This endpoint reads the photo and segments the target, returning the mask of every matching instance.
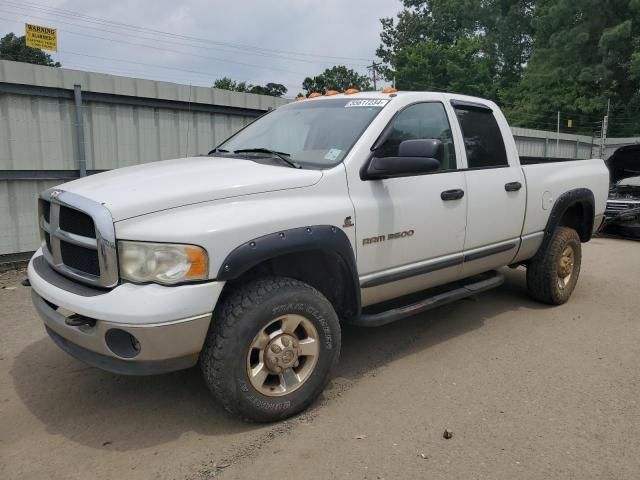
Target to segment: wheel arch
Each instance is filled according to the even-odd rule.
[[[593,230],[595,206],[595,198],[593,192],[587,188],[576,188],[568,191],[562,194],[555,203],[548,218],[544,231],[544,238],[538,252],[545,251],[549,244],[557,227],[562,226],[570,227],[577,231],[582,243],[587,242],[591,239]]]
[[[350,241],[342,229],[331,225],[316,225],[278,231],[248,241],[240,245],[230,252],[222,263],[216,277],[217,280],[226,281],[230,288],[245,280],[264,275],[274,275],[290,277],[305,282],[317,289],[331,302],[339,317],[347,321],[360,315],[361,305],[359,283],[355,255]]]

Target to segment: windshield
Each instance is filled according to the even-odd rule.
[[[303,166],[329,167],[340,163],[361,134],[389,100],[385,99],[330,99],[314,101],[301,101],[281,107],[260,118],[220,145],[217,149],[231,152],[253,149],[267,149],[284,155]],[[255,152],[256,155],[268,155],[268,152]]]

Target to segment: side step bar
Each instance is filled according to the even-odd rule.
[[[355,325],[369,327],[376,327],[397,321],[405,318],[473,295],[502,285],[504,281],[504,276],[495,270],[479,276],[472,277],[461,282],[455,282],[452,286],[450,290],[444,292],[440,289],[438,293],[426,297],[416,302],[383,311],[376,313],[364,313],[358,318],[349,323]]]

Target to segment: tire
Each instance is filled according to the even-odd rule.
[[[554,305],[564,304],[570,297],[576,285],[579,276],[581,264],[581,242],[577,232],[573,229],[561,226],[556,228],[551,240],[544,251],[538,252],[534,258],[527,265],[527,286],[530,296],[534,299],[543,303]],[[569,249],[572,253],[572,261],[568,262],[566,254]],[[567,278],[568,263],[572,265],[569,275]]]
[[[236,288],[215,309],[212,323],[200,357],[200,364],[206,383],[216,399],[226,410],[248,421],[267,422],[285,419],[306,409],[323,390],[338,362],[341,343],[341,333],[338,318],[330,302],[318,291],[305,283],[286,277],[265,277]],[[286,333],[299,321],[299,325],[293,333]],[[318,355],[301,355],[313,351]],[[296,384],[295,378],[302,379]],[[259,372],[253,376],[249,372]]]

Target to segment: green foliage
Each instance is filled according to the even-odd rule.
[[[638,1],[620,0],[547,0],[538,2],[535,17],[535,50],[521,82],[502,96],[509,106],[506,113],[516,123],[541,122],[549,116],[549,111],[570,112],[583,121],[578,123],[578,127],[582,132],[590,134],[597,128],[595,121],[603,115],[610,99],[612,112],[609,135],[620,136],[640,133],[640,11]]]
[[[402,0],[403,8],[396,18],[382,18],[381,44],[377,52],[384,65],[384,74],[387,79],[395,78],[397,88],[415,90],[443,90],[492,98],[499,101],[512,124],[536,128],[555,129],[555,114],[560,110],[563,124],[571,117],[574,126],[571,131],[590,134],[596,130],[610,99],[612,112],[609,135],[631,135],[640,133],[640,0]]]
[[[238,92],[248,92],[248,87],[246,82],[236,82],[228,77],[224,77],[214,81],[213,88],[221,89],[226,90]]]
[[[336,66],[327,69],[321,74],[312,78],[308,77],[303,80],[302,87],[307,95],[314,92],[324,93],[328,90],[332,90],[343,91],[349,88],[356,88],[362,91],[371,90],[372,86],[368,76],[359,74],[353,70],[349,69],[345,66]]]
[[[397,88],[408,89],[444,90],[495,98],[500,90],[518,82],[530,53],[532,41],[533,0],[490,0],[481,2],[474,0],[403,0],[404,9],[395,18],[382,18],[381,43],[376,53],[383,60],[385,77],[389,80],[395,78]]]
[[[279,97],[283,96],[287,92],[287,88],[283,85],[269,82],[264,86],[254,86],[250,89],[250,93],[254,93]]]
[[[0,59],[29,63],[40,65],[56,67],[61,67],[60,62],[54,62],[50,55],[37,48],[26,47],[25,36],[18,37],[13,33],[9,33],[0,39]]]
[[[268,83],[264,86],[247,84],[247,82],[237,82],[227,77],[215,80],[213,88],[228,90],[238,92],[252,93],[277,97],[281,97],[287,92],[287,88],[284,85],[276,83]]]

